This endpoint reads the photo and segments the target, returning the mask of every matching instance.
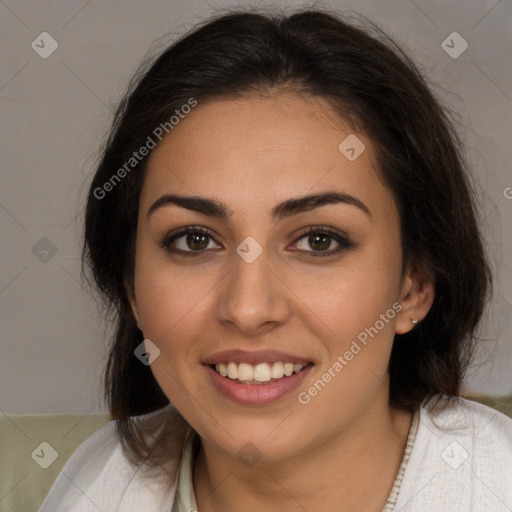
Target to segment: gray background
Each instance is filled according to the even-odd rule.
[[[80,252],[83,200],[98,148],[111,121],[111,112],[152,42],[173,40],[200,21],[225,7],[274,5],[291,10],[312,3],[289,2],[261,3],[182,0],[162,1],[14,1],[0,1],[1,59],[0,71],[1,153],[0,225],[2,256],[0,275],[1,342],[0,371],[0,414],[59,413],[85,414],[102,410],[99,382],[104,367],[107,336],[95,302],[80,283]],[[453,1],[371,0],[355,2],[316,2],[317,7],[331,7],[342,13],[358,12],[381,26],[411,53],[437,94],[459,119],[477,181],[489,252],[496,279],[495,294],[482,327],[483,341],[465,387],[477,392],[503,394],[512,392],[512,238],[509,223],[512,217],[511,129],[512,109],[512,2],[508,0],[463,0]],[[469,48],[455,60],[442,49],[442,42],[455,30],[467,41]],[[48,32],[60,45],[51,56],[43,60],[30,45],[43,32]]]

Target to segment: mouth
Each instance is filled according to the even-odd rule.
[[[237,349],[222,351],[211,355],[201,362],[209,377],[209,381],[220,394],[234,402],[247,405],[263,405],[281,401],[289,397],[298,387],[302,385],[312,371],[316,363],[297,354],[288,353],[269,348],[253,351],[248,351]]]
[[[223,363],[209,364],[208,366],[219,375],[239,384],[252,385],[268,385],[272,383],[281,381],[300,373],[307,367],[312,366],[312,362],[304,363],[298,363],[275,361],[277,362],[263,362],[258,364],[240,363],[233,361]]]
[[[217,356],[214,361],[206,361],[202,364],[208,375],[213,388],[224,397],[235,403],[256,406],[261,406],[287,399],[304,383],[314,368],[314,363],[290,357],[285,359],[283,354],[270,356],[267,352],[265,359],[253,352],[249,357],[231,353],[227,358]],[[234,362],[231,357],[239,360]],[[247,362],[252,358],[251,362]]]

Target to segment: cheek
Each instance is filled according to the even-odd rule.
[[[339,271],[327,275],[325,279],[318,280],[313,277],[302,283],[303,289],[302,295],[315,310],[322,312],[322,315],[335,331],[367,327],[371,325],[394,304],[399,295],[400,285],[400,260],[379,256],[372,258],[355,255],[350,263],[347,262],[346,268],[340,267]],[[358,334],[352,331],[352,335]]]
[[[155,249],[154,244],[142,235],[138,243],[135,271],[135,289],[139,311],[145,336],[149,338],[153,337],[163,343],[167,343],[183,330],[188,329],[189,336],[193,333],[195,323],[190,320],[201,312],[206,302],[208,291],[212,289],[216,280],[213,272],[196,271],[199,267],[182,267],[172,263],[166,254],[159,248]]]
[[[372,292],[360,289],[354,290],[346,287],[338,298],[324,305],[324,314],[333,335],[325,340],[330,358],[326,362],[327,368],[342,357],[343,375],[356,381],[371,369],[375,374],[382,375],[386,369],[394,337],[394,328],[396,320],[396,309],[400,307],[389,293],[381,293],[373,287]]]
[[[344,360],[343,378],[338,381],[347,380],[349,388],[359,385],[361,381],[373,374],[381,378],[385,374],[394,338],[397,313],[402,308],[398,302],[401,273],[401,257],[399,249],[390,244],[381,248],[376,243],[374,249],[368,248],[364,256],[354,258],[345,270],[340,270],[337,279],[326,281],[323,288],[317,288],[312,301],[331,331],[331,335],[326,339],[329,359],[325,369],[332,365],[340,355]]]
[[[322,364],[311,387],[302,390],[310,400],[312,416],[323,416],[327,408],[344,421],[347,411],[355,411],[366,403],[386,381],[388,364],[394,339],[394,329],[397,313],[401,306],[396,300],[396,284],[377,278],[377,273],[367,271],[361,276],[353,275],[351,279],[346,279],[330,289],[331,299],[325,298],[321,306],[325,320],[334,334],[323,339],[328,355]]]
[[[167,263],[163,263],[149,253],[146,255],[141,251],[139,260],[141,264],[135,267],[135,285],[144,338],[149,339],[159,348],[160,354],[151,365],[151,369],[159,385],[172,402],[180,409],[187,410],[188,394],[184,390],[193,391],[195,383],[198,379],[198,361],[200,357],[199,346],[193,340],[202,339],[207,332],[201,319],[207,318],[208,298],[205,294],[211,287],[196,275],[192,278],[193,272],[183,272]]]

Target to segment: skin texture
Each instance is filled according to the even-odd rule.
[[[200,103],[151,154],[141,195],[137,236],[134,294],[128,289],[134,314],[144,335],[155,343],[162,353],[150,366],[163,391],[202,438],[202,447],[194,468],[194,485],[199,512],[244,510],[299,511],[382,511],[400,464],[412,415],[389,407],[387,367],[395,333],[407,332],[427,314],[434,298],[434,285],[407,268],[403,276],[398,212],[393,197],[379,177],[371,141],[357,132],[367,149],[354,161],[349,161],[337,147],[353,130],[333,114],[325,100],[283,91],[274,94]],[[207,356],[227,349],[277,349],[309,360],[315,365],[300,389],[273,403],[259,406],[235,404],[214,389],[202,363]],[[398,301],[403,308],[306,406],[297,401],[297,392],[306,391],[350,346],[352,341]],[[274,222],[268,214],[277,203],[293,197],[334,190],[355,196],[368,207],[371,216],[351,204],[327,205]],[[228,220],[217,219],[173,205],[158,208],[148,217],[149,207],[165,193],[215,198],[226,204],[233,213]],[[165,236],[183,226],[201,226],[213,232],[201,247],[205,255],[194,257],[170,253],[159,244]],[[324,226],[346,234],[354,246],[331,256],[314,256],[321,250],[300,233],[309,226]],[[246,263],[235,250],[248,235],[254,238],[264,251],[253,263]],[[249,468],[236,455],[248,442],[253,444],[262,458]],[[174,247],[192,251],[184,236],[174,242]],[[327,239],[325,252],[338,247],[337,241]]]

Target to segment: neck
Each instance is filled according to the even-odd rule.
[[[295,511],[335,510],[342,512],[355,510],[373,512],[381,512],[391,490],[402,460],[413,414],[391,408],[386,401],[379,409],[378,403],[371,403],[340,432],[334,433],[323,445],[278,462],[266,463],[262,460],[252,468],[241,467],[240,462],[228,454],[222,453],[203,441],[194,469],[194,486],[198,512],[208,512],[212,511],[235,512],[242,508],[247,512],[266,510]]]

